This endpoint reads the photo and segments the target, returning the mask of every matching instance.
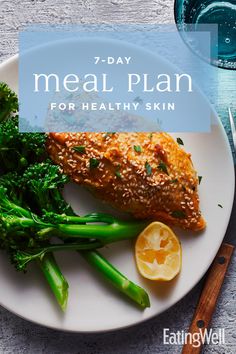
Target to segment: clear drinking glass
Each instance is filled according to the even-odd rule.
[[[177,26],[182,31],[188,31],[188,26],[185,27],[184,24],[194,25],[194,30],[198,30],[203,24],[218,24],[218,30],[217,57],[211,60],[212,64],[228,69],[236,69],[236,0],[223,1],[209,0],[175,0],[175,18]]]

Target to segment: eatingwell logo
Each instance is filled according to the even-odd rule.
[[[226,344],[225,343],[225,330],[224,328],[220,328],[216,330],[211,328],[212,329],[204,329],[200,328],[199,331],[194,333],[186,332],[183,330],[174,332],[169,330],[171,329],[167,328],[163,328],[163,344],[172,345],[179,345],[190,344],[195,348],[199,347],[203,344],[222,345]]]

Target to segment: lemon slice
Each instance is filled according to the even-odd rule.
[[[170,281],[181,271],[182,255],[181,244],[176,236],[168,226],[160,222],[153,222],[146,227],[138,237],[135,246],[135,257],[139,273],[144,277],[151,280],[162,281]]]

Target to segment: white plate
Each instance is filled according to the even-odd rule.
[[[159,314],[177,302],[191,290],[204,274],[210,265],[223,239],[228,223],[232,207],[234,192],[234,168],[228,140],[220,121],[213,112],[217,124],[213,126],[211,134],[179,134],[184,141],[186,151],[192,152],[192,158],[199,175],[203,176],[200,191],[201,208],[204,216],[207,221],[207,228],[203,233],[199,234],[178,230],[178,235],[181,239],[183,250],[183,267],[180,276],[170,283],[158,284],[146,281],[140,277],[136,270],[133,255],[133,245],[129,242],[125,242],[114,244],[104,251],[108,259],[132,280],[145,288],[149,292],[152,308],[142,311],[114,290],[76,254],[57,254],[57,258],[62,270],[70,285],[68,308],[65,314],[61,313],[41,273],[37,268],[32,266],[26,274],[17,273],[9,263],[4,254],[1,254],[0,263],[0,304],[14,313],[26,319],[42,325],[62,330],[81,332],[104,331],[123,328],[140,322]],[[69,185],[65,193],[75,208],[82,213],[98,210],[110,210],[109,206],[103,205],[82,188],[75,185]],[[18,58],[15,56],[0,66],[0,80],[8,83],[13,89],[17,90],[18,82]],[[223,207],[223,209],[218,206],[219,202]]]

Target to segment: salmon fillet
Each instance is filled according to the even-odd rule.
[[[47,142],[47,150],[52,160],[61,166],[63,172],[70,176],[72,180],[90,189],[95,196],[123,211],[132,213],[134,217],[141,219],[153,219],[196,231],[204,228],[206,224],[199,209],[198,184],[198,177],[191,160],[191,156],[182,149],[169,134],[163,133],[50,133]]]

